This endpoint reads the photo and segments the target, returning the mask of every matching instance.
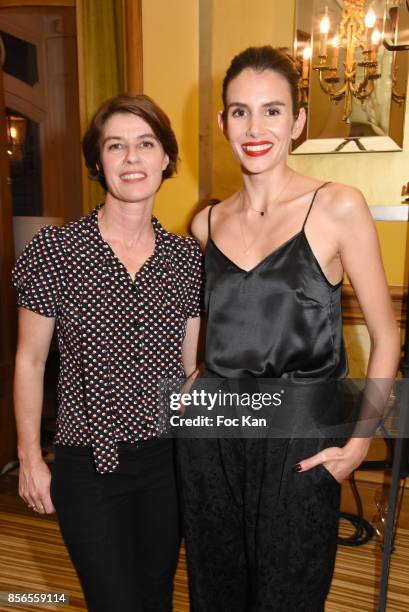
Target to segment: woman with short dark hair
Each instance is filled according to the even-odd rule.
[[[233,59],[223,82],[223,107],[218,122],[242,171],[242,188],[220,203],[206,208],[193,219],[192,230],[205,249],[207,329],[205,368],[200,385],[211,379],[212,387],[226,388],[226,380],[239,381],[242,388],[275,389],[282,395],[281,429],[292,421],[300,434],[314,423],[314,410],[329,419],[329,392],[347,375],[347,361],[342,338],[341,289],[344,271],[348,274],[362,307],[371,340],[368,378],[394,380],[400,351],[399,334],[393,314],[374,225],[363,195],[354,188],[301,175],[288,166],[287,158],[290,142],[302,133],[306,111],[298,106],[298,74],[291,57],[269,46],[248,48]],[[182,440],[179,445],[184,522],[192,612],[323,612],[331,582],[336,553],[341,482],[363,461],[370,441],[361,435],[342,441],[322,435],[319,439],[299,438],[288,429],[286,438],[268,438],[270,429],[264,430],[265,439],[253,439],[243,426],[237,438]]]
[[[18,292],[19,314],[19,340],[16,360],[15,399],[20,467],[19,493],[31,509],[42,514],[57,511],[63,537],[83,587],[89,611],[102,612],[169,612],[172,607],[172,587],[180,541],[172,440],[160,438],[163,428],[158,386],[160,379],[180,379],[195,370],[200,308],[201,252],[195,240],[168,233],[152,215],[155,195],[164,180],[171,177],[176,169],[178,146],[168,118],[152,99],[144,95],[123,95],[106,101],[94,115],[83,141],[84,156],[92,178],[98,179],[106,190],[105,202],[81,219],[61,227],[44,227],[26,248],[14,268],[14,282]],[[55,460],[52,476],[41,455],[40,434],[44,366],[55,324],[61,357]]]
[[[156,105],[151,98],[145,95],[134,96],[127,94],[123,94],[117,97],[109,99],[103,103],[93,117],[83,138],[82,147],[86,165],[89,171],[90,178],[98,180],[105,190],[107,189],[103,176],[100,159],[104,126],[107,120],[116,113],[121,114],[127,113],[135,115],[147,123],[161,144],[165,153],[168,157],[168,162],[162,173],[162,181],[172,177],[176,171],[178,158],[178,145],[168,117],[161,108]]]

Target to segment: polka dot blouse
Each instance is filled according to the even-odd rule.
[[[13,281],[18,293],[18,304],[44,316],[55,318],[61,357],[59,374],[57,431],[54,442],[61,445],[91,446],[97,471],[103,473],[115,471],[118,465],[118,441],[136,443],[157,436],[160,429],[160,417],[158,407],[159,381],[166,378],[179,379],[184,377],[181,354],[187,319],[200,316],[202,287],[202,257],[199,246],[193,239],[180,237],[165,231],[156,218],[152,219],[155,236],[155,251],[139,271],[134,281],[98,231],[98,206],[90,215],[61,227],[46,226],[36,235],[19,258],[13,271]]]

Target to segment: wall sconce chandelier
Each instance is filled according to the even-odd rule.
[[[18,165],[22,165],[24,158],[25,146],[27,127],[27,119],[22,116],[18,116],[11,113],[7,113],[7,153],[9,156],[11,164]]]
[[[377,27],[377,18],[372,8],[365,13],[365,0],[345,0],[341,19],[329,44],[328,39],[331,30],[331,26],[327,7],[320,22],[319,56],[319,64],[312,68],[318,71],[321,89],[334,101],[344,100],[343,120],[347,122],[352,112],[352,101],[354,97],[362,101],[368,98],[374,92],[374,83],[381,75],[378,69],[377,57],[379,45],[382,40],[382,34]],[[338,86],[342,79],[338,76],[339,70],[339,54],[340,48],[345,48],[345,58],[343,76],[343,84]],[[360,49],[361,53],[361,61],[357,61],[357,53]],[[358,68],[362,68],[362,75],[358,75]],[[331,47],[331,54],[328,53],[328,47]]]
[[[294,58],[299,74],[299,98],[307,113],[306,127],[298,140],[293,142],[292,154],[334,152],[356,153],[362,151],[389,151],[402,150],[409,74],[409,0],[310,0],[296,0],[296,14],[294,34]]]

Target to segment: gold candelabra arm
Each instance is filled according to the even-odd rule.
[[[319,74],[319,80],[320,86],[323,92],[331,97],[336,96],[342,95],[344,87],[337,91],[334,86],[341,81],[337,75],[337,70],[334,68],[326,64],[327,56],[320,56],[320,64],[317,66],[313,66],[313,70],[317,71]]]
[[[363,81],[357,87],[354,92],[354,96],[358,99],[362,101],[370,97],[374,90],[374,79],[367,75]]]
[[[377,61],[372,59],[372,55],[370,50],[365,50],[363,53],[364,60],[357,65],[364,68],[364,78],[354,90],[353,94],[360,100],[364,100],[368,98],[374,91],[374,81],[378,79],[381,75],[377,71],[378,64]]]

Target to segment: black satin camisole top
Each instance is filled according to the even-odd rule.
[[[300,231],[272,252],[248,272],[243,270],[232,261],[216,246],[211,237],[211,208],[209,212],[209,236],[205,254],[206,283],[205,300],[208,319],[205,366],[208,375],[229,378],[264,377],[271,378],[281,377],[295,382],[307,379],[339,379],[345,377],[348,369],[342,336],[341,290],[342,282],[332,285],[325,276],[310,246],[304,230],[306,222],[317,193],[323,184],[315,193]]]

